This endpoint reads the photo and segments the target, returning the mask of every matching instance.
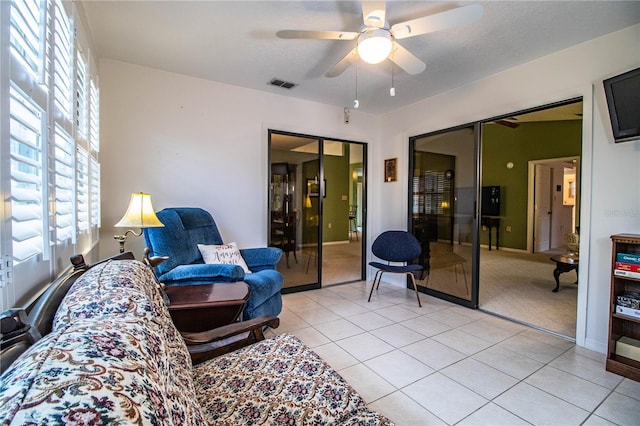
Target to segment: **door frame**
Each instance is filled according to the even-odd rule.
[[[540,164],[547,165],[552,163],[565,162],[573,162],[575,159],[576,171],[576,200],[575,202],[576,208],[574,220],[579,227],[580,209],[579,211],[580,201],[580,187],[581,185],[579,177],[581,176],[580,172],[581,156],[571,156],[569,157],[561,157],[538,160],[530,160],[528,163],[528,183],[527,228],[527,253],[534,253],[535,212],[534,213],[535,191],[535,166]]]

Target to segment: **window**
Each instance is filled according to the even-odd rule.
[[[0,162],[0,188],[8,201],[0,210],[0,260],[0,311],[13,306],[25,306],[40,291],[42,286],[68,269],[70,254],[87,252],[99,241],[97,229],[100,225],[99,101],[99,90],[95,64],[87,53],[91,46],[80,45],[84,29],[74,18],[75,2],[52,0],[12,0],[8,2],[0,1],[0,44],[9,47],[2,53],[0,72],[0,127],[3,138],[8,137],[9,143],[0,145],[0,156],[7,159]]]

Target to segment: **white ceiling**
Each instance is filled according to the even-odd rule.
[[[324,77],[325,73],[355,46],[355,41],[321,40],[289,40],[277,38],[275,34],[280,29],[358,31],[362,21],[360,1],[162,1],[84,0],[83,4],[97,56],[248,88],[344,107],[351,107],[355,96],[355,66],[335,78]],[[387,1],[387,20],[392,24],[477,2],[484,6],[484,16],[474,24],[400,40],[402,45],[427,64],[426,70],[418,75],[409,75],[395,68],[396,97],[390,97],[391,67],[389,60],[377,65],[359,64],[358,69],[358,96],[361,111],[378,114],[390,111],[545,55],[632,25],[640,22],[640,1],[487,1],[475,2]],[[291,90],[267,85],[273,77],[299,84]]]

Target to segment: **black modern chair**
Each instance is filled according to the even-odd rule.
[[[421,252],[421,248],[420,244],[414,235],[406,231],[385,231],[376,238],[372,246],[372,253],[377,257],[387,263],[373,261],[368,264],[377,269],[369,297],[367,302],[370,302],[374,288],[378,289],[383,274],[387,272],[391,273],[408,275],[411,279],[420,308],[421,303],[415,279],[413,273],[424,270],[422,265],[408,263],[420,257]]]

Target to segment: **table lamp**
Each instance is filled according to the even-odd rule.
[[[132,193],[129,205],[126,212],[119,222],[114,225],[116,227],[129,227],[141,229],[139,233],[129,229],[123,235],[115,235],[114,238],[120,243],[120,253],[124,253],[124,245],[128,234],[130,233],[137,237],[141,235],[144,228],[157,227],[165,227],[157,217],[151,202],[150,194],[140,192],[138,193]]]

